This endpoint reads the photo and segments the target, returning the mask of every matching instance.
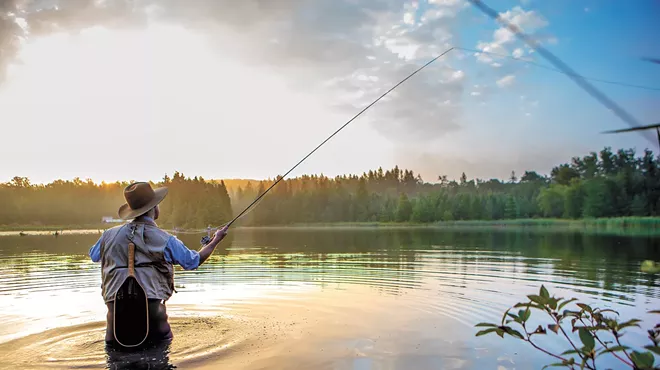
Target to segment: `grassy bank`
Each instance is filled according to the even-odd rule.
[[[392,229],[399,228],[454,229],[473,229],[477,228],[488,229],[508,229],[512,230],[521,229],[559,230],[581,231],[591,233],[599,233],[619,235],[660,235],[660,217],[619,217],[615,218],[580,219],[575,220],[567,219],[524,219],[502,220],[469,220],[427,223],[383,223],[379,222],[311,223],[268,227],[272,228],[383,228]]]
[[[97,223],[92,224],[70,225],[38,225],[34,224],[30,225],[0,225],[0,231],[7,231],[18,232],[22,231],[26,232],[33,231],[49,231],[72,230],[103,230],[116,225],[117,224]]]

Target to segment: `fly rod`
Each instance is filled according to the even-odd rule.
[[[290,169],[282,176],[278,176],[275,182],[271,185],[231,221],[223,226],[229,227],[243,215],[274,187],[290,173],[328,141],[342,130],[362,114],[379,101],[392,91],[423,69],[448,53],[455,48],[451,47],[422,66],[417,69],[384,93],[364,108],[328,137]]]

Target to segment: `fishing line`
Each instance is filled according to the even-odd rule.
[[[513,33],[529,46],[534,49],[553,65],[561,70],[588,93],[633,128],[641,126],[641,124],[631,115],[584,79],[557,57],[543,47],[537,42],[522,32],[519,27],[512,24],[500,16],[495,10],[484,3],[480,0],[467,0],[496,21],[502,23],[509,31]]]
[[[451,47],[422,66],[417,69],[384,93],[371,103],[364,108],[328,137],[290,169],[282,176],[278,176],[277,180],[272,184],[240,213],[232,220],[223,226],[229,227],[242,216],[256,203],[291,172],[301,164],[305,160],[315,152],[328,141],[371,107],[399,86],[423,69],[451,51],[455,48]]]
[[[528,59],[513,56],[509,55],[468,48],[460,47],[456,46],[455,49],[473,52],[501,57],[531,64],[540,68],[552,71],[566,75],[566,73],[558,69],[547,66]],[[627,87],[642,89],[653,91],[660,91],[660,87],[657,87],[631,84],[623,82],[600,79],[599,78],[587,77],[580,75],[580,77],[584,79],[603,83],[616,85],[620,86]]]
[[[468,0],[480,10],[498,22],[502,23],[513,33],[529,46],[534,49],[562,72],[570,77],[577,84],[593,97],[606,107],[612,111],[620,118],[634,128],[641,126],[637,120],[589,83],[587,82],[585,77],[579,75],[558,58],[524,33],[517,27],[499,16],[497,12],[485,4],[480,0]],[[275,182],[271,185],[241,212],[229,222],[220,227],[229,227],[240,218],[269,192],[273,188],[289,174],[328,141],[371,107],[399,86],[426,67],[453,50],[458,49],[480,52],[483,51],[457,47],[451,47],[416,70],[384,93],[371,103],[364,108],[344,124],[298,162],[282,176],[278,176]],[[613,83],[610,81],[602,81],[600,82]]]

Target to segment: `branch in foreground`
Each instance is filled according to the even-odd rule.
[[[529,302],[519,302],[504,313],[501,324],[485,323],[480,323],[475,326],[487,328],[477,332],[476,336],[494,333],[501,337],[508,335],[528,343],[536,349],[561,361],[543,367],[565,367],[573,369],[577,366],[581,369],[596,369],[596,360],[602,356],[611,355],[623,364],[635,370],[647,370],[660,369],[660,365],[656,365],[656,356],[660,356],[660,322],[648,331],[651,344],[639,349],[634,349],[622,343],[620,339],[625,329],[631,327],[639,327],[640,319],[632,319],[622,322],[617,319],[618,313],[610,309],[602,309],[578,302],[576,298],[566,299],[550,295],[546,288],[542,284],[538,295],[528,295]],[[550,317],[551,323],[547,324],[547,328],[557,334],[561,331],[563,335],[558,338],[565,338],[571,348],[560,354],[556,354],[542,348],[532,341],[532,335],[548,335],[546,330],[541,324],[532,332],[527,331],[527,324],[531,316],[532,309],[544,312]],[[610,346],[600,337],[599,332],[610,333],[615,338],[616,346]],[[577,331],[581,346],[574,342],[564,326],[569,326],[572,334]],[[525,335],[509,325],[519,325]],[[573,301],[575,309],[571,310],[565,308]],[[513,308],[521,308],[517,314],[510,312]],[[648,313],[660,314],[657,309]],[[625,357],[618,355],[617,352],[623,352]],[[577,357],[566,357],[569,355],[577,355]],[[609,312],[613,316],[606,316]],[[564,321],[570,321],[570,325]]]

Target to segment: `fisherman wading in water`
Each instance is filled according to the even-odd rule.
[[[171,341],[173,335],[167,318],[165,302],[170,298],[174,290],[174,274],[173,265],[177,264],[186,270],[192,270],[204,263],[227,233],[227,227],[217,230],[210,242],[198,251],[188,249],[180,240],[159,228],[155,222],[159,216],[159,204],[169,192],[165,187],[153,189],[147,182],[138,182],[130,185],[124,189],[125,204],[120,207],[118,213],[119,217],[130,222],[106,230],[88,253],[93,262],[101,262],[102,274],[102,295],[107,307],[106,344],[113,346],[128,343]],[[139,336],[136,340],[125,334],[119,335],[122,330],[128,334],[143,322],[145,330],[138,330]],[[135,296],[143,296],[142,300],[134,300]],[[133,254],[133,262],[128,261]],[[138,282],[130,281],[133,277]]]

